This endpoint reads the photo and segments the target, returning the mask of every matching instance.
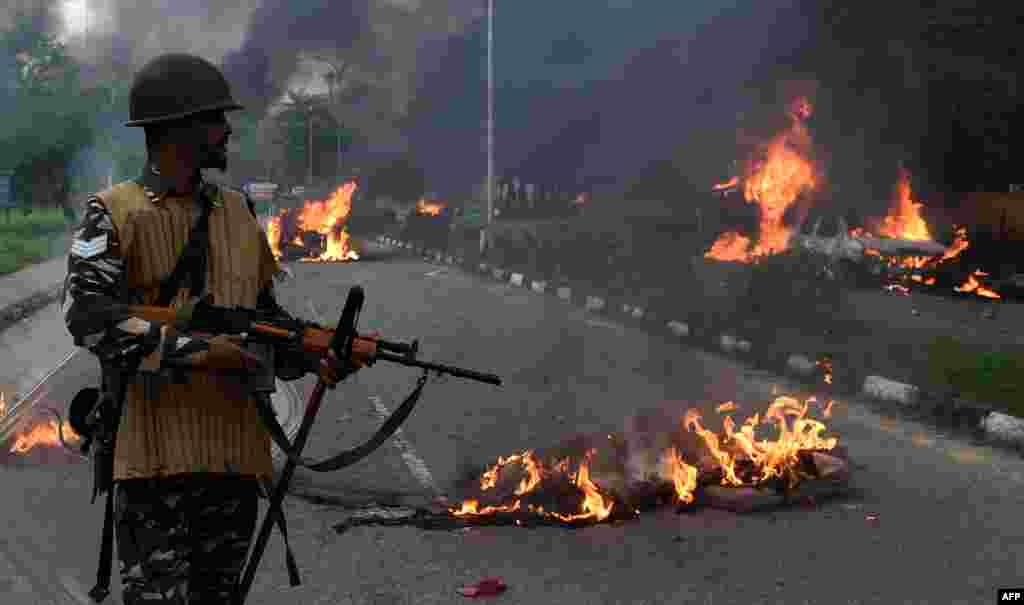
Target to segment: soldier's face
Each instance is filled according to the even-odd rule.
[[[232,130],[224,112],[212,112],[198,115],[195,122],[199,144],[199,158],[200,168],[211,168],[223,171],[227,169],[227,146]]]

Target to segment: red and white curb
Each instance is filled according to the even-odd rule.
[[[607,298],[592,294],[580,296],[567,286],[553,286],[544,279],[531,279],[523,273],[507,271],[486,262],[468,269],[518,287],[526,287],[537,293],[551,293],[563,301],[580,303],[588,312],[614,313],[636,320],[645,320],[651,324],[658,321],[643,305],[625,304],[609,306]],[[861,395],[871,399],[898,404],[902,407],[911,408],[927,405],[937,414],[964,409],[964,403],[956,401],[936,401],[926,396],[920,387],[875,375],[866,376],[860,390]],[[973,428],[981,432],[988,441],[1024,450],[1024,419],[1008,415],[985,406],[971,405],[974,415]],[[786,360],[782,372],[806,379],[817,378],[820,370],[814,360],[803,354],[791,354]],[[713,342],[718,349],[726,353],[742,356],[748,355],[755,346],[752,342],[732,334],[721,334]],[[670,320],[662,324],[669,334],[681,340],[695,341],[694,332],[686,322]],[[463,259],[439,251],[424,250],[424,255],[440,263],[463,266]],[[383,236],[377,242],[395,247],[411,249],[413,245]]]

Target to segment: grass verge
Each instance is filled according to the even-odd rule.
[[[944,384],[964,398],[1004,406],[1010,414],[1024,418],[1024,349],[996,351],[988,351],[967,345],[952,337],[944,336],[934,339],[928,347],[929,372],[933,381]]]
[[[54,243],[67,229],[66,219],[61,209],[38,209],[25,214],[19,210],[0,214],[0,275],[14,272],[26,266],[46,260],[52,256]]]

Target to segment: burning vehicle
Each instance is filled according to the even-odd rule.
[[[402,237],[408,241],[417,242],[426,247],[438,249],[447,249],[452,220],[452,213],[446,202],[435,199],[423,198],[418,201],[413,210],[406,219],[402,232]]]
[[[276,257],[287,261],[298,260],[304,262],[341,262],[358,260],[359,254],[354,248],[354,243],[347,230],[347,221],[352,211],[352,198],[357,188],[356,182],[346,182],[321,200],[304,198],[301,202],[281,209],[278,215],[269,219],[265,227],[269,244]]]
[[[922,212],[924,204],[913,197],[910,172],[901,167],[891,203],[886,216],[866,218],[861,224],[851,225],[847,218],[824,210],[808,221],[808,216],[823,188],[825,177],[813,154],[813,146],[806,122],[814,109],[806,98],[794,99],[788,110],[789,126],[756,147],[742,163],[738,163],[737,175],[712,187],[712,191],[725,201],[726,206],[739,196],[757,211],[756,230],[727,230],[718,236],[704,256],[712,261],[752,263],[763,257],[793,250],[804,251],[825,260],[824,277],[834,279],[868,275],[868,281],[894,292],[909,293],[910,288],[940,288],[947,293],[997,299],[1002,297],[988,280],[990,273],[966,264],[961,254],[970,246],[965,226],[953,226],[953,240],[948,245],[937,242]],[[756,231],[756,239],[745,232]]]

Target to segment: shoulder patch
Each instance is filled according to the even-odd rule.
[[[70,252],[74,256],[85,259],[94,257],[104,252],[108,249],[108,234],[104,234],[89,240],[79,238],[74,240]]]

